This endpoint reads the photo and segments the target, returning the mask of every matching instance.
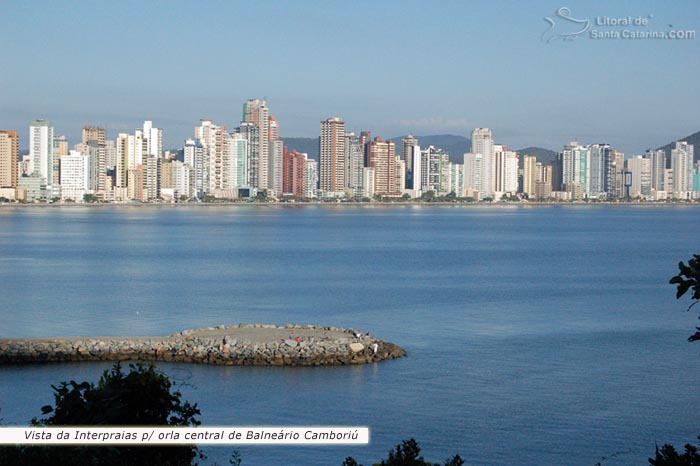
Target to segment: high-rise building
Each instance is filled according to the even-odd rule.
[[[324,196],[335,196],[344,195],[345,191],[345,124],[340,118],[334,117],[321,122],[320,153],[320,188],[323,192]]]
[[[230,161],[228,181],[229,183],[229,188],[240,188],[250,186],[249,179],[249,164],[248,155],[249,157],[248,141],[244,135],[235,132],[230,134],[229,143]]]
[[[627,170],[630,174],[631,178],[629,192],[629,196],[633,198],[640,197],[648,197],[651,193],[651,159],[643,157],[640,155],[629,158],[626,162],[627,164]]]
[[[221,156],[216,151],[216,133],[218,126],[214,124],[208,119],[200,119],[200,126],[195,127],[195,138],[203,149],[203,157],[201,169],[201,174],[195,174],[195,176],[202,180],[202,195],[212,190],[212,180],[211,171],[215,170],[216,158]],[[199,169],[195,165],[195,173]]]
[[[480,153],[473,153],[469,152],[464,154],[464,168],[463,181],[465,192],[474,193],[483,193],[482,186],[482,167],[483,155]]]
[[[104,161],[105,149],[104,145],[100,146],[96,140],[90,140],[86,143],[76,144],[75,149],[82,154],[89,157],[89,165],[88,188],[91,193],[98,193],[102,196],[104,193],[104,186],[106,174],[106,169],[104,169]],[[103,172],[100,172],[100,168],[103,168]]]
[[[495,144],[494,149],[495,168],[494,175],[494,188],[496,192],[515,194],[518,188],[518,154],[499,144]]]
[[[537,171],[537,160],[536,156],[529,155],[525,155],[523,159],[523,187],[522,192],[530,198],[535,197],[536,193]]]
[[[608,192],[611,158],[611,149],[609,144],[593,144],[589,146],[589,194],[593,197],[600,197],[606,195]]]
[[[693,178],[692,174],[694,155],[694,150],[693,145],[689,144],[685,141],[680,141],[675,143],[675,147],[671,152],[671,168],[673,172],[673,196],[682,199],[690,198],[690,193],[693,189]]]
[[[85,144],[90,141],[94,141],[101,145],[106,144],[106,133],[104,128],[93,126],[83,126],[82,131],[82,143]]]
[[[146,200],[156,200],[161,198],[162,166],[162,159],[153,155],[151,155],[146,158],[146,173],[143,192]]]
[[[93,184],[91,188],[95,190],[100,196],[104,195],[106,181],[107,157],[106,133],[104,128],[93,126],[84,126],[82,129],[82,145],[90,145],[94,147],[96,151],[95,157],[92,159],[91,170],[91,179]]]
[[[67,139],[64,135],[55,135],[53,141],[53,157],[52,180],[52,185],[60,185],[60,167],[61,157],[69,154],[69,143]]]
[[[367,145],[371,140],[371,131],[361,131],[360,133],[359,140],[362,148],[364,159],[364,167],[367,167]],[[363,172],[363,180],[364,178],[365,174]]]
[[[350,196],[362,196],[362,170],[364,166],[364,156],[360,140],[361,139],[351,132],[345,134],[345,174],[346,182],[345,187]]]
[[[277,195],[281,194],[283,191],[283,152],[284,150],[283,141],[279,139],[269,140],[269,154],[268,189],[273,193]]]
[[[590,194],[590,156],[588,146],[583,146],[575,142],[570,142],[564,146],[562,153],[562,185],[567,186],[580,185],[584,196]],[[571,190],[567,187],[567,191]]]
[[[666,168],[666,154],[664,150],[647,150],[646,157],[650,159],[651,169],[651,189],[658,191],[665,191],[664,180],[664,175]]]
[[[481,154],[481,180],[480,195],[487,197],[493,196],[495,189],[495,158],[493,137],[491,131],[487,128],[475,128],[471,135],[471,154]]]
[[[260,130],[255,124],[248,122],[242,122],[239,127],[235,129],[235,133],[240,134],[243,138],[247,140],[248,154],[248,173],[247,177],[248,181],[248,185],[254,188],[261,186],[260,175],[260,150],[261,146],[260,141]]]
[[[203,198],[205,193],[208,189],[208,165],[206,162],[206,153],[204,148],[199,139],[186,139],[184,149],[184,163],[190,167],[191,171],[191,181],[190,196],[195,196],[199,198]]]
[[[143,136],[146,140],[145,147],[145,152],[146,156],[154,156],[160,158],[163,156],[162,137],[162,128],[154,128],[151,120],[145,120],[143,126]]]
[[[42,178],[46,180],[47,189],[50,191],[50,187],[53,183],[53,149],[54,129],[49,120],[33,120],[29,129],[29,158],[30,162],[29,173],[36,173]]]
[[[436,194],[449,194],[449,166],[447,165],[449,161],[449,156],[441,149],[431,145],[421,150],[420,164],[421,168],[421,188],[424,193],[430,191]]]
[[[288,176],[288,193],[301,198],[306,197],[307,189],[306,169],[307,167],[307,154],[303,153],[299,153],[295,151],[292,151],[287,154],[289,171]]]
[[[367,144],[368,158],[368,167],[374,168],[375,176],[375,180],[374,185],[376,194],[384,196],[394,196],[402,194],[396,188],[397,184],[396,179],[396,166],[395,143],[391,141],[383,141],[380,137],[376,137]]]
[[[413,155],[413,148],[419,145],[419,141],[411,134],[409,134],[402,139],[401,158],[405,163],[406,169],[406,184],[405,188],[411,188],[415,189],[413,185],[413,166],[414,162]]]
[[[614,150],[610,150],[610,166],[607,187],[607,191],[608,195],[614,198],[622,198],[627,195],[627,191],[625,187],[625,178],[624,157],[624,153]]]
[[[375,169],[372,167],[363,167],[363,197],[367,198],[372,199],[375,194]]]
[[[143,166],[139,164],[139,166],[128,168],[128,185],[127,196],[129,199],[143,202],[146,200],[144,186],[145,179]]]
[[[410,188],[413,189],[413,195],[418,198],[422,193],[422,174],[423,170],[422,166],[421,149],[420,145],[416,145],[411,148],[411,155],[413,167],[412,168],[412,172],[410,175],[411,179],[408,183],[410,184]]]
[[[243,105],[243,121],[251,123],[258,128],[259,138],[257,144],[258,159],[256,164],[257,172],[255,177],[251,176],[251,185],[254,177],[258,183],[252,186],[258,189],[270,189],[269,173],[270,169],[269,132],[269,109],[265,100],[259,99],[250,99]]]
[[[0,130],[0,188],[10,188],[15,189],[18,187],[19,147],[19,140],[17,131],[13,130]]]
[[[395,156],[396,159],[395,164],[395,168],[396,172],[395,177],[396,182],[395,189],[396,193],[402,193],[406,186],[406,161],[402,160],[400,156]]]
[[[535,186],[535,199],[547,199],[551,196],[552,188],[553,165],[544,165],[538,162],[536,165],[536,170],[537,174]]]
[[[83,202],[85,195],[93,192],[89,185],[90,181],[90,156],[75,150],[71,150],[68,155],[61,156],[61,174],[60,178],[61,192],[61,198],[64,200],[72,200],[76,202]]]
[[[305,171],[305,190],[304,197],[311,198],[317,197],[317,189],[319,182],[319,178],[318,161],[311,159],[307,158],[306,162]]]
[[[460,164],[450,163],[450,192],[455,194],[458,197],[464,197],[464,180],[463,173],[464,165]]]

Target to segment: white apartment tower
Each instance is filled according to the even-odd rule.
[[[491,131],[487,128],[475,128],[472,133],[471,138],[471,154],[481,154],[481,186],[479,186],[479,192],[484,196],[488,197],[493,195],[495,191],[495,173],[494,144]]]
[[[29,161],[28,174],[34,173],[45,179],[47,184],[47,188],[52,185],[53,179],[53,150],[54,130],[49,120],[38,119],[31,122],[29,130]]]
[[[61,193],[61,198],[64,200],[69,199],[78,202],[83,202],[84,195],[92,192],[89,186],[90,181],[90,156],[74,150],[70,150],[69,155],[61,156],[61,171],[60,175]]]
[[[675,143],[675,147],[671,152],[671,167],[673,174],[673,193],[674,197],[684,199],[689,197],[689,193],[693,190],[693,165],[694,149],[692,145],[684,141],[680,141]]]

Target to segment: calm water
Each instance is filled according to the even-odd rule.
[[[245,465],[281,465],[338,466],[349,453],[365,464],[384,456],[393,445],[412,436],[421,442],[427,458],[439,461],[458,452],[471,464],[543,464],[592,465],[605,456],[620,453],[604,464],[644,464],[656,442],[692,443],[698,433],[700,345],[684,341],[697,321],[666,282],[677,271],[677,262],[699,252],[700,209],[691,207],[524,207],[502,208],[416,207],[191,207],[0,208],[0,337],[166,334],[186,328],[238,322],[307,323],[363,328],[407,348],[411,357],[375,365],[331,368],[229,368],[182,365],[163,365],[189,400],[199,402],[204,425],[367,425],[372,429],[369,447],[240,447]],[[68,364],[37,367],[0,367],[0,416],[5,424],[25,424],[53,399],[50,384],[69,379],[96,379],[104,364]],[[208,448],[209,459],[226,464],[227,449]]]

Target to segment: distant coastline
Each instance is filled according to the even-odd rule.
[[[119,202],[103,203],[50,203],[46,202],[24,203],[11,202],[5,203],[0,203],[0,209],[7,208],[43,208],[47,207],[56,208],[102,208],[125,207],[148,208],[180,208],[195,207],[199,208],[216,207],[263,207],[270,208],[301,207],[412,207],[455,207],[478,208],[527,207],[548,207],[557,206],[561,207],[576,206],[652,206],[657,207],[700,206],[700,201],[604,201],[522,202],[445,202],[441,201],[431,202],[402,202],[368,201],[366,202],[181,202],[177,203],[161,202],[146,202],[124,203]]]

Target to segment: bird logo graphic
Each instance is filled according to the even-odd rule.
[[[544,19],[550,26],[543,32],[541,37],[542,41],[549,43],[554,40],[571,41],[575,40],[591,28],[591,22],[587,19],[578,19],[571,17],[571,10],[566,7],[560,7],[552,17],[545,17]]]

